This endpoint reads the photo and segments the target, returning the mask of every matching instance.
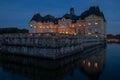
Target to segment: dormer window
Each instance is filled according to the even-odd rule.
[[[65,21],[64,17],[62,20],[63,21]]]

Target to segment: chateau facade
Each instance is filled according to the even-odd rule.
[[[64,34],[68,35],[68,34],[72,35],[89,36],[97,37],[106,38],[106,21],[104,17],[104,15],[100,10],[98,6],[91,6],[88,10],[84,11],[80,16],[75,15],[74,10],[74,8],[71,8],[70,11],[69,15],[68,13],[67,13],[61,17],[60,18],[56,18],[56,17],[50,15],[42,16],[38,13],[35,14],[32,18],[29,23],[30,28],[29,29],[29,33],[55,33]]]

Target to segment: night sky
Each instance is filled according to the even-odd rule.
[[[53,15],[57,17],[61,17],[62,16],[69,11],[70,8],[73,7],[75,8],[75,11],[76,15],[79,15],[84,11],[88,9],[89,9],[90,6],[98,5],[99,6],[101,11],[103,11],[104,14],[107,21],[107,33],[117,34],[120,33],[120,0],[0,0],[0,28],[7,27],[13,27],[24,28],[28,29],[29,28],[28,24],[30,20],[36,12],[38,12],[42,14],[43,16],[49,14]]]

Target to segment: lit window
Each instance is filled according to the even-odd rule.
[[[50,28],[48,26],[45,28]]]
[[[98,25],[98,22],[95,22],[95,25]]]
[[[96,35],[96,39],[98,36],[99,35]]]
[[[88,25],[90,26],[91,24],[89,21]]]
[[[76,33],[73,34],[76,35]]]
[[[89,32],[88,31],[88,35],[91,35],[93,33]]]
[[[36,26],[33,27],[36,28]]]
[[[32,25],[30,25],[30,28],[32,28]]]
[[[65,33],[68,34],[68,32]]]
[[[58,32],[61,33],[63,32]]]
[[[39,27],[42,28],[42,26]]]

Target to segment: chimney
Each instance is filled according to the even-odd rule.
[[[70,8],[70,14],[73,15],[74,15],[74,8]]]

